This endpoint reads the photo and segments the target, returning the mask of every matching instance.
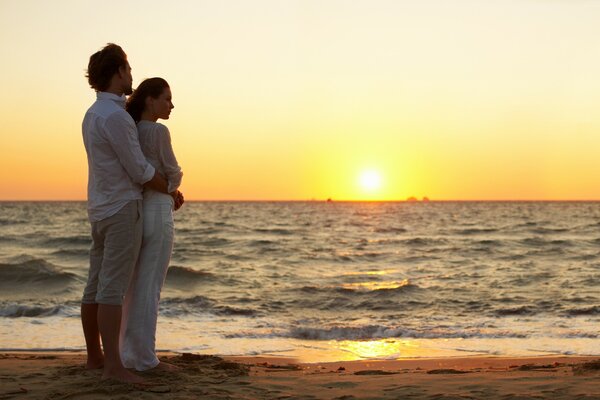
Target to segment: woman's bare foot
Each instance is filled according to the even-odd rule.
[[[146,381],[140,376],[136,375],[124,368],[110,371],[105,368],[104,372],[102,376],[102,380],[113,379],[120,382],[125,383],[138,384],[142,384]]]
[[[175,371],[182,370],[182,368],[176,365],[169,363],[161,361],[157,366],[150,370],[155,371]]]

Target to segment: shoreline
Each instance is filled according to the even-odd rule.
[[[0,399],[85,398],[106,399],[130,395],[142,399],[162,398],[166,399],[223,398],[247,399],[296,398],[318,399],[413,398],[445,399],[452,398],[535,398],[563,399],[600,397],[600,357],[565,356],[513,357],[486,356],[326,362],[300,363],[295,359],[282,357],[221,357],[183,353],[160,352],[160,358],[181,367],[181,371],[171,372],[148,371],[140,374],[146,378],[150,385],[142,387],[100,380],[101,371],[84,369],[85,353],[76,351],[30,351],[8,352],[0,352]]]

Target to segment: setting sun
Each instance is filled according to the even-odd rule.
[[[367,170],[369,171],[364,171],[360,174],[359,179],[359,183],[361,188],[366,191],[371,192],[375,191],[381,188],[382,181],[381,176],[378,171],[371,170]]]

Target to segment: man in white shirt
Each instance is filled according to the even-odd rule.
[[[139,383],[144,380],[123,367],[119,352],[119,338],[123,299],[139,253],[142,235],[142,190],[144,185],[167,194],[167,182],[146,160],[141,150],[134,121],[124,109],[125,95],[132,94],[132,81],[131,68],[121,47],[114,44],[109,44],[90,57],[87,76],[90,85],[97,93],[97,100],[88,110],[83,121],[82,130],[88,161],[88,214],[91,225],[93,243],[90,252],[90,264],[88,280],[82,299],[81,314],[83,328],[87,349],[87,369],[104,368],[103,379],[112,378],[122,382]],[[170,193],[174,198],[178,209],[183,200],[178,192]],[[104,354],[100,344],[101,336]]]

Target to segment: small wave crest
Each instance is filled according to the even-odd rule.
[[[203,296],[196,296],[187,298],[170,298],[161,300],[160,307],[160,311],[161,315],[172,317],[194,314],[210,314],[220,316],[240,316],[253,317],[261,314],[258,311],[250,308],[240,308],[227,305],[219,305],[216,301]]]
[[[405,239],[400,242],[404,244],[411,246],[431,246],[447,244],[447,240],[443,239],[438,239],[422,237],[415,237],[413,238]]]
[[[65,286],[76,281],[77,277],[75,274],[63,271],[59,267],[40,258],[33,258],[11,263],[0,263],[0,286],[4,288],[11,288],[16,285],[20,287],[26,285],[37,284],[35,285],[45,286],[49,284],[64,284]]]
[[[295,233],[292,231],[287,229],[275,228],[268,229],[262,228],[256,228],[258,229],[254,229],[254,232],[266,234],[271,234],[275,235],[284,236],[292,235]]]
[[[72,257],[88,257],[89,253],[89,251],[88,250],[80,249],[74,249],[70,248],[72,249],[60,249],[52,252],[51,254],[55,256]]]
[[[37,317],[47,317],[59,315],[69,317],[79,316],[79,313],[76,307],[65,305],[51,305],[29,304],[30,305],[22,304],[4,304],[0,306],[0,317],[9,318],[17,318],[24,317],[28,318]]]
[[[408,338],[426,338],[430,339],[445,338],[470,338],[525,337],[525,335],[506,331],[491,333],[477,329],[465,330],[446,328],[420,329],[414,329],[394,327],[389,327],[377,325],[365,325],[367,326],[349,327],[339,326],[324,328],[293,327],[282,335],[292,338],[307,340],[363,340],[376,339],[397,338],[401,337]]]
[[[575,243],[570,240],[564,240],[560,239],[550,240],[537,236],[535,237],[530,237],[523,239],[519,241],[520,244],[529,247],[533,247],[537,248],[545,246],[572,247]]]
[[[534,315],[538,312],[535,308],[527,306],[519,306],[521,307],[505,308],[501,308],[494,311],[497,316],[525,316]]]
[[[26,219],[20,218],[0,218],[0,226],[4,226],[15,225],[26,224],[30,222]]]
[[[459,229],[454,231],[455,234],[468,236],[469,235],[473,235],[486,234],[498,232],[498,229],[494,228],[466,228],[464,229]]]
[[[574,308],[566,311],[566,315],[574,317],[579,316],[595,316],[600,315],[600,306],[591,306],[593,307],[578,308]]]
[[[48,246],[54,247],[57,246],[84,246],[89,247],[92,242],[91,236],[87,235],[72,235],[74,236],[59,237],[55,237],[46,239],[43,243]]]
[[[215,277],[212,273],[181,266],[170,266],[167,272],[166,283],[171,286],[185,286],[198,284],[210,281],[214,281]]]
[[[377,233],[386,233],[395,234],[404,233],[408,232],[408,230],[404,228],[396,227],[378,227],[373,230]]]
[[[226,246],[231,244],[231,241],[225,238],[219,237],[209,237],[195,242],[197,246],[214,247],[221,247]]]

